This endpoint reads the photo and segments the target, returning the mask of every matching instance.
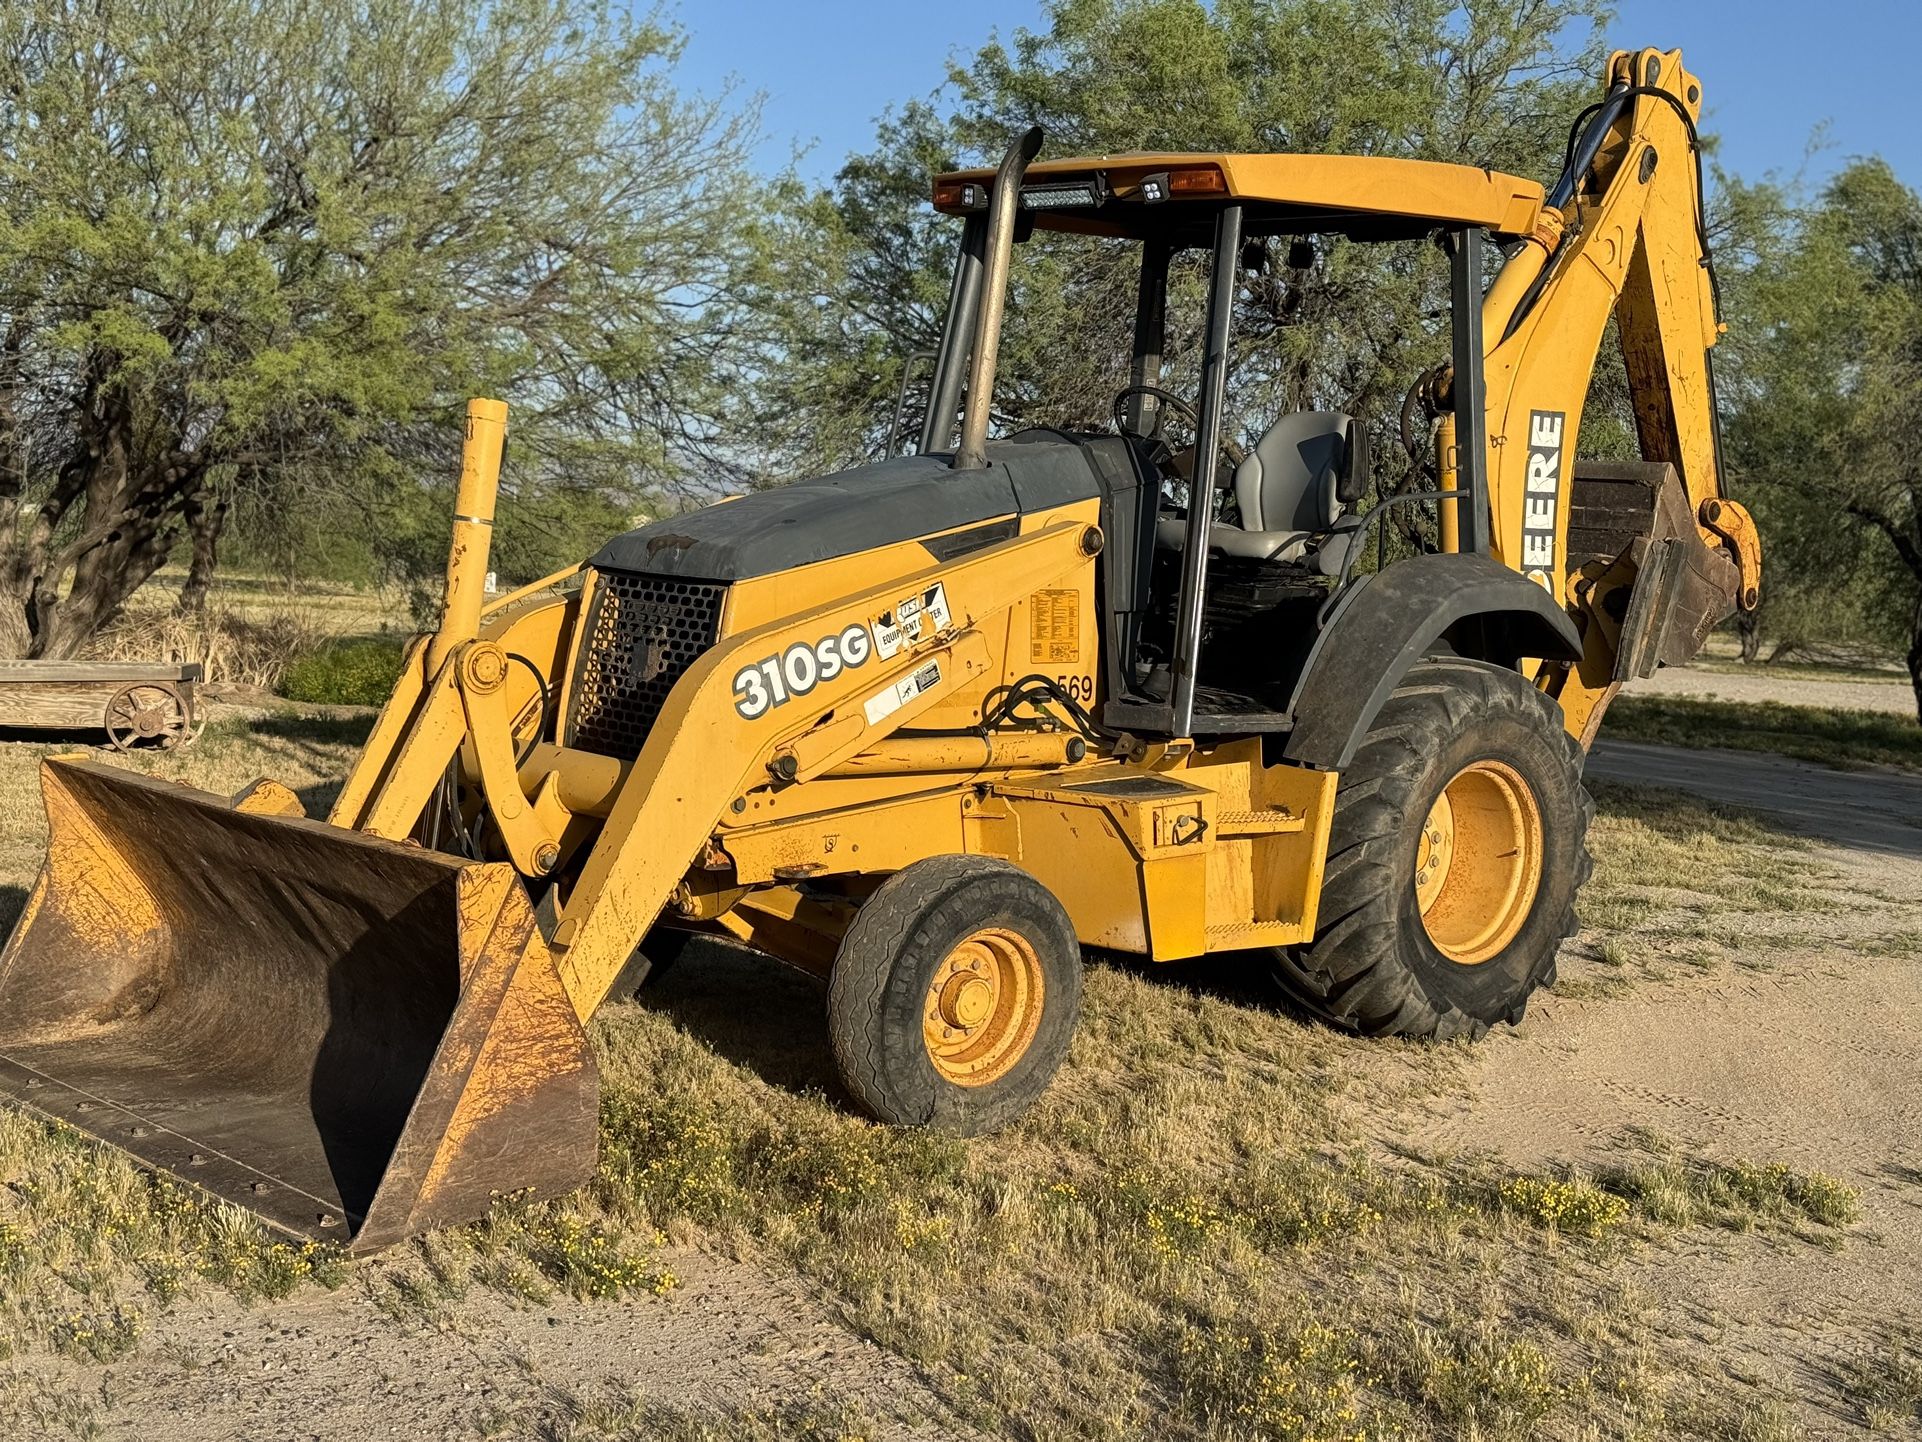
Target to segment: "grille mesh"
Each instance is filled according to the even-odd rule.
[[[588,632],[570,708],[568,745],[625,760],[637,756],[673,685],[693,662],[716,641],[726,585],[609,571],[598,572]]]

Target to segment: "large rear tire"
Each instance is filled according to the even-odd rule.
[[[1335,1024],[1365,1034],[1437,1039],[1478,1038],[1497,1022],[1518,1022],[1533,991],[1553,981],[1557,948],[1575,929],[1574,899],[1591,868],[1585,839],[1593,806],[1581,782],[1582,754],[1552,701],[1515,672],[1478,662],[1445,658],[1414,666],[1383,708],[1339,783],[1315,938],[1307,945],[1276,950],[1274,976],[1295,1001]]]
[[[967,1135],[994,1130],[1019,1118],[1043,1092],[1066,1056],[1079,1008],[1083,964],[1073,926],[1059,901],[1030,875],[1000,859],[950,854],[918,861],[888,879],[863,904],[842,941],[830,976],[828,1006],[830,1036],[840,1075],[856,1102],[885,1123],[930,1125]]]

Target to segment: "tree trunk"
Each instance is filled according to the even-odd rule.
[[[1922,592],[1919,592],[1911,620],[1910,643],[1906,660],[1917,707],[1918,724],[1922,724]]]
[[[14,659],[30,656],[34,639],[25,603],[11,595],[0,596],[0,658]]]
[[[1736,625],[1740,643],[1741,660],[1746,664],[1754,664],[1760,656],[1761,636],[1758,613],[1754,611],[1742,611],[1737,614]]]
[[[204,616],[217,561],[217,546],[229,508],[228,500],[203,489],[188,495],[184,505],[184,516],[191,544],[191,558],[189,572],[178,598],[176,609],[178,614]]]

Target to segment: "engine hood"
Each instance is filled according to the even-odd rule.
[[[1055,431],[1032,431],[989,446],[987,468],[952,471],[948,455],[905,456],[748,495],[639,527],[609,540],[591,560],[594,567],[725,583],[747,579],[1106,495],[1113,484],[1133,475],[1126,444],[1117,437],[1078,437]]]

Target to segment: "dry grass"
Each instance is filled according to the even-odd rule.
[[[277,688],[290,663],[338,638],[322,615],[295,607],[246,613],[211,606],[203,616],[184,616],[167,609],[132,609],[95,637],[85,653],[85,660],[163,660],[200,661],[207,681],[234,683],[269,690]]]
[[[222,569],[217,575],[210,595],[213,607],[251,618],[297,608],[318,618],[333,635],[362,635],[412,629],[405,596],[400,588],[386,588],[304,579],[293,585],[273,576]],[[184,568],[168,567],[159,572],[136,597],[143,607],[172,609],[185,576]]]
[[[592,1029],[604,1083],[600,1169],[583,1194],[553,1207],[501,1206],[487,1222],[426,1238],[361,1274],[397,1323],[454,1312],[474,1286],[521,1296],[651,1294],[675,1285],[656,1257],[664,1241],[755,1253],[796,1269],[850,1327],[916,1364],[943,1402],[987,1434],[1055,1438],[1266,1438],[1774,1435],[1774,1403],[1717,1389],[1659,1336],[1659,1304],[1626,1292],[1611,1271],[1625,1253],[1687,1228],[1763,1227],[1831,1242],[1852,1204],[1829,1180],[1760,1165],[1741,1173],[1641,1147],[1617,1173],[1444,1164],[1396,1146],[1400,1127],[1464,1085],[1468,1049],[1356,1041],[1277,1011],[1233,965],[1093,966],[1071,1063],[1032,1116],[1004,1135],[972,1140],[873,1126],[852,1115],[834,1080],[815,983],[716,945],[687,957],[637,1004],[606,1007]],[[0,1293],[27,1300],[7,1328],[16,1349],[93,1357],[140,1346],[173,1287],[243,1287],[237,1275],[283,1277],[292,1262],[260,1260],[264,1233],[219,1209],[183,1213],[168,1186],[61,1132],[7,1116],[0,1137],[0,1219],[20,1230]],[[1704,908],[1817,907],[1828,893],[1813,860],[1741,818],[1611,787],[1596,834],[1599,903],[1619,910],[1632,949],[1691,896]],[[281,720],[215,726],[194,752],[139,758],[144,769],[229,791],[264,770],[304,790],[317,812],[365,724]],[[585,1438],[867,1435],[854,1414],[809,1402],[758,1413],[678,1412],[626,1393],[557,1400],[539,1435]],[[29,781],[40,747],[0,747],[0,881],[24,887],[43,837]],[[209,1258],[167,1273],[161,1257]],[[1646,875],[1669,878],[1661,896],[1645,895]]]
[[[1582,928],[1576,947],[1564,951],[1557,995],[1606,998],[1650,982],[1729,967],[1767,968],[1778,953],[1805,948],[1812,920],[1821,917],[1821,930],[1839,932],[1846,918],[1851,944],[1870,950],[1900,943],[1900,927],[1916,922],[1908,908],[1890,907],[1844,880],[1805,840],[1774,828],[1761,816],[1658,788],[1591,781],[1599,809],[1589,838],[1596,869],[1577,906]]]
[[[124,613],[90,642],[84,657],[99,660],[196,660],[204,665],[206,680],[276,690],[289,665],[297,659],[343,639],[409,633],[414,629],[400,596],[366,588],[303,582],[297,591],[266,578],[223,574],[217,579],[204,615],[181,615],[174,608],[182,573],[165,569],[136,595]]]
[[[539,1405],[482,1419],[481,1429],[485,1435],[537,1437],[543,1442],[856,1442],[881,1435],[874,1420],[852,1402],[817,1396],[789,1399],[758,1407],[725,1406],[701,1407],[653,1397],[633,1386],[609,1383],[597,1389],[581,1390],[553,1387]]]

